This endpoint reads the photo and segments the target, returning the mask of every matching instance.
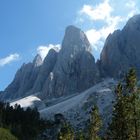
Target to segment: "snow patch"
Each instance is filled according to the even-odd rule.
[[[17,104],[21,106],[23,108],[31,107],[32,108],[37,107],[38,109],[42,109],[46,107],[45,104],[41,101],[42,100],[37,97],[33,95],[29,95],[31,96],[28,96],[24,98],[20,99],[10,103],[11,106],[15,106]]]

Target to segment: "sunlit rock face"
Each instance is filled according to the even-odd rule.
[[[57,58],[58,54],[58,51],[54,50],[56,49],[51,49],[45,58],[42,67],[41,65],[40,71],[36,80],[34,86],[32,90],[32,93],[41,92],[49,76],[52,75],[52,72],[56,63]]]
[[[66,29],[63,41],[62,40],[61,50],[59,51],[54,48],[50,50],[44,61],[43,62],[39,55],[36,56],[32,63],[24,64],[22,66],[17,72],[13,81],[5,90],[0,96],[0,99],[13,99],[23,97],[29,95],[38,93],[42,99],[46,99],[51,98],[64,96],[83,91],[89,88],[95,84],[100,81],[101,78],[106,77],[120,78],[124,77],[125,73],[132,67],[136,69],[139,79],[140,77],[140,56],[139,58],[140,52],[140,15],[136,15],[130,19],[122,30],[117,30],[113,33],[108,36],[105,42],[104,47],[102,51],[100,56],[100,60],[95,64],[95,60],[93,55],[91,53],[91,46],[84,32],[80,29],[74,26],[68,26]]]
[[[90,87],[96,83],[99,79],[99,73],[95,64],[95,60],[93,56],[90,51],[91,47],[89,42],[86,36],[83,31],[80,30],[80,29],[73,26],[68,26],[66,29],[64,38],[62,43],[62,47],[58,55],[58,58],[55,66],[51,74],[44,87],[42,96],[53,97],[57,97],[65,95],[68,95],[72,93],[80,92]]]
[[[32,63],[24,64],[21,67],[17,72],[14,79],[10,85],[6,88],[2,96],[0,97],[4,100],[12,100],[18,98],[19,98],[33,94],[37,93],[42,91],[43,87],[43,86],[48,78],[50,73],[53,69],[56,62],[58,51],[54,50],[56,49],[51,49],[46,57],[44,61],[43,62],[40,55],[37,55],[34,59]]]
[[[26,96],[27,91],[30,91],[33,87],[34,84],[36,80],[40,70],[40,66],[41,66],[43,62],[40,56],[38,54],[33,61],[32,63],[25,64],[24,63],[21,67],[17,72],[14,79],[10,85],[6,88],[3,94],[2,99],[7,99],[5,100],[13,99],[21,97]]]
[[[93,56],[90,51],[91,51],[91,47],[89,42],[86,36],[83,31],[82,32],[79,28],[72,26],[68,26],[66,29],[64,38],[62,44],[61,50],[59,52],[56,48],[52,48],[47,55],[43,62],[39,54],[36,56],[32,63],[24,64],[17,72],[13,81],[6,89],[3,94],[2,99],[14,99],[19,98],[33,94],[38,93],[42,99],[57,97],[63,96],[75,93],[80,92],[92,86],[99,81],[99,73],[95,63],[95,60]]]
[[[140,78],[140,15],[136,15],[129,20],[126,25],[121,31],[119,30],[115,31],[114,33],[109,35],[106,41],[103,49],[101,54],[100,61],[100,69],[102,70],[102,74],[106,76],[108,76],[118,78],[122,77],[130,68],[131,67],[137,68],[136,69],[137,73],[139,78]]]

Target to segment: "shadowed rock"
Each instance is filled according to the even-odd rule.
[[[99,79],[99,74],[95,64],[95,60],[90,51],[91,47],[89,42],[86,36],[83,31],[80,30],[80,29],[73,26],[68,26],[66,29],[64,38],[62,43],[62,47],[58,55],[58,58],[55,66],[49,78],[46,82],[46,85],[44,86],[43,93],[42,95],[48,97],[59,97],[64,95],[68,95],[72,93],[80,92],[90,87],[96,83]]]
[[[140,36],[140,15],[136,15],[129,20],[126,25],[122,30],[123,31],[118,30],[114,32],[115,33],[109,35],[106,41],[103,49],[101,53],[100,62],[101,69],[104,74],[104,76],[108,76],[117,78],[121,78],[131,67],[134,67],[136,69],[139,79],[140,77]]]

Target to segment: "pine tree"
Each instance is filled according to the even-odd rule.
[[[139,91],[136,86],[137,84],[136,73],[134,69],[131,69],[127,75],[125,81],[124,86],[123,86],[120,84],[119,83],[116,89],[117,96],[117,100],[115,105],[114,108],[112,121],[109,127],[109,131],[108,133],[109,139],[126,140],[139,140],[140,138],[139,133],[140,135],[140,98]]]
[[[126,115],[125,107],[126,103],[126,96],[123,96],[123,88],[121,83],[119,83],[116,88],[115,92],[117,95],[117,100],[115,106],[114,104],[113,116],[112,121],[108,129],[109,129],[108,134],[108,139],[124,140],[128,139],[127,138],[127,132],[126,117],[125,119]]]
[[[85,137],[83,131],[78,131],[80,132],[76,133],[76,140],[85,140]]]
[[[27,108],[25,111],[24,109],[19,106],[21,105],[16,105],[13,107],[8,103],[4,103],[0,102],[0,126],[1,128],[5,128],[9,130],[10,130],[11,133],[19,139],[22,140],[33,140],[42,132],[46,129],[46,125],[45,121],[40,118],[39,112],[35,109]],[[0,140],[1,140],[1,136],[0,135]]]
[[[61,129],[58,135],[58,138],[56,139],[61,140],[74,140],[74,133],[72,127],[66,123],[65,123],[63,127]]]
[[[100,140],[99,136],[98,135],[100,129],[102,124],[100,114],[99,116],[99,112],[97,106],[93,106],[95,107],[92,109],[90,120],[89,129],[89,140]]]
[[[126,91],[128,92],[129,96],[129,103],[128,101],[129,107],[129,124],[130,122],[129,126],[131,127],[131,129],[129,136],[132,138],[130,139],[139,140],[140,138],[139,134],[140,132],[140,93],[138,89],[137,88],[137,82],[136,73],[134,69],[130,69],[130,70],[127,76],[126,77]]]

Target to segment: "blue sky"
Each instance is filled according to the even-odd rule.
[[[4,90],[4,89],[12,80],[17,70],[24,62],[26,63],[32,60],[37,53],[40,53],[43,57],[47,54],[48,50],[54,46],[60,46],[63,38],[66,26],[70,25],[72,24],[81,28],[86,34],[92,46],[94,55],[97,59],[103,46],[105,39],[108,35],[110,33],[117,29],[122,29],[128,19],[132,16],[136,14],[140,13],[140,0],[123,0],[119,1],[113,0],[54,0],[0,0],[0,90]]]

